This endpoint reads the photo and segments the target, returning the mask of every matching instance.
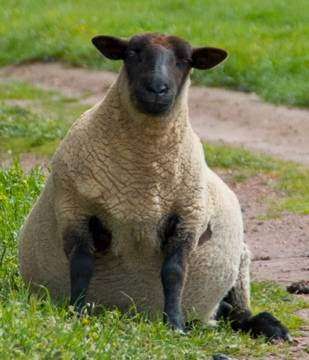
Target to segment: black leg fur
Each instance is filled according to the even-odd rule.
[[[291,341],[292,339],[289,333],[287,328],[276,318],[271,314],[267,312],[262,312],[258,314],[247,319],[242,322],[240,330],[246,332],[250,332],[251,336],[255,338],[259,336],[264,336],[268,340],[272,341],[273,340],[278,340]]]
[[[190,249],[192,235],[181,231],[180,228],[181,220],[174,215],[170,217],[165,230],[165,238],[162,242],[162,246],[165,256],[161,271],[161,277],[164,294],[164,321],[168,323],[173,328],[181,331],[185,330],[184,318],[182,310],[182,294],[185,282],[186,276],[188,256]]]
[[[81,229],[69,232],[64,240],[65,246],[65,251],[70,261],[71,298],[70,299],[70,303],[75,306],[76,310],[81,313],[85,307],[86,294],[92,277],[94,272],[94,253],[95,251],[103,253],[109,248],[111,241],[111,233],[105,228],[103,226],[101,222],[96,216],[93,216],[83,224],[80,224]]]
[[[161,272],[165,303],[164,304],[164,321],[168,323],[172,328],[177,329],[184,331],[184,319],[181,306],[181,299],[182,291],[184,283],[186,267],[183,260],[183,253],[181,248],[173,252],[172,254],[168,255],[164,261]]]
[[[278,340],[291,341],[291,337],[288,330],[281,322],[268,312],[263,312],[253,316],[250,310],[246,309],[241,309],[234,305],[234,306],[227,302],[225,298],[221,303],[217,313],[216,319],[222,319],[227,320],[231,322],[231,326],[234,331],[239,331],[248,332],[254,338],[259,336],[263,336],[269,341]]]
[[[86,304],[85,301],[86,297],[86,293],[88,289],[89,284],[94,271],[94,256],[91,250],[87,244],[83,243],[78,243],[74,248],[71,255],[70,262],[70,268],[71,290],[71,296],[70,303],[75,306],[76,310],[81,313]]]
[[[100,220],[100,219],[95,216],[92,216],[89,221],[89,229],[92,235],[92,236],[94,247],[97,252],[104,253],[107,251],[110,246],[112,238],[111,232],[106,228],[105,228]]]

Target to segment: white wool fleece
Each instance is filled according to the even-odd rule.
[[[126,74],[124,68],[104,99],[84,114],[72,127],[53,158],[51,171],[42,193],[27,219],[20,236],[20,267],[23,278],[33,284],[45,285],[54,297],[70,295],[69,262],[65,254],[65,234],[72,229],[77,228],[93,215],[97,216],[112,233],[111,248],[105,255],[96,254],[94,275],[87,293],[87,300],[110,307],[117,306],[126,311],[134,303],[138,309],[146,310],[153,314],[163,310],[163,293],[160,278],[163,257],[160,247],[159,228],[165,216],[174,212],[183,218],[186,228],[195,235],[194,248],[189,261],[189,268],[183,296],[183,307],[186,312],[193,312],[202,320],[208,320],[213,314],[220,301],[233,285],[240,283],[241,296],[249,303],[249,262],[241,259],[248,258],[243,238],[243,228],[240,208],[236,196],[206,165],[202,144],[189,123],[187,98],[188,80],[170,113],[159,118],[139,113],[130,100]],[[203,242],[206,230],[212,235]]]

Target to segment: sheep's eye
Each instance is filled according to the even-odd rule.
[[[129,50],[127,54],[127,59],[130,60],[134,60],[136,62],[141,62],[141,60],[140,51],[136,50]]]
[[[178,59],[176,62],[176,66],[180,68],[181,68],[185,67],[189,65],[189,61],[185,59]]]
[[[131,58],[132,58],[137,55],[136,51],[132,50],[129,50],[127,54],[128,57]]]

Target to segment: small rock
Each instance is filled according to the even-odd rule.
[[[232,360],[231,358],[225,355],[221,354],[217,354],[213,356],[213,360]]]
[[[269,256],[257,256],[252,260],[259,261],[267,261],[271,260],[271,257]]]
[[[309,294],[309,281],[303,280],[301,281],[295,282],[291,284],[291,285],[287,287],[287,291],[291,293],[298,294]]]

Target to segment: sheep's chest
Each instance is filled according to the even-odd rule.
[[[158,190],[154,187],[150,189],[142,186],[137,187],[126,187],[125,192],[117,194],[111,191],[110,196],[99,204],[99,215],[103,222],[108,227],[112,234],[112,238],[111,251],[118,256],[133,257],[150,256],[155,253],[160,252],[160,244],[161,240],[159,235],[161,230],[165,223],[164,220],[171,211],[174,200],[170,191],[169,194],[161,190],[159,195]]]
[[[111,247],[105,254],[97,254],[96,265],[96,273],[93,279],[89,293],[90,298],[107,305],[115,305],[125,308],[131,304],[127,298],[131,298],[142,306],[145,300],[148,308],[162,308],[162,292],[160,274],[163,258],[161,247],[161,235],[168,215],[175,212],[184,218],[186,222],[196,230],[201,233],[205,224],[205,206],[204,188],[195,172],[189,172],[190,166],[186,167],[186,178],[183,177],[183,169],[181,160],[170,162],[163,158],[156,162],[139,164],[131,159],[127,161],[118,158],[112,163],[99,164],[96,178],[93,165],[90,176],[76,182],[79,186],[78,190],[90,209],[112,233]],[[109,288],[108,292],[98,290]]]
[[[96,274],[93,279],[89,293],[94,301],[108,305],[116,305],[125,310],[133,304],[131,299],[142,308],[144,303],[146,307],[156,308],[160,309],[162,306],[160,272],[163,259],[161,248],[160,229],[164,224],[164,220],[172,205],[172,197],[164,193],[166,197],[162,198],[162,190],[159,197],[157,190],[142,186],[136,187],[132,185],[125,189],[119,188],[121,192],[117,194],[112,189],[110,195],[98,204],[99,216],[112,233],[111,247],[105,254],[97,254],[96,261]],[[109,288],[108,292],[98,290]]]
[[[93,168],[84,179],[76,181],[79,193],[92,213],[99,217],[102,222],[112,232],[112,240],[111,251],[117,255],[132,253],[136,253],[140,256],[146,252],[160,252],[160,238],[159,234],[166,218],[171,212],[182,211],[182,208],[190,209],[190,201],[196,207],[197,195],[193,196],[192,191],[183,191],[180,185],[182,181],[177,164],[153,162],[146,165],[133,166],[128,162],[118,160],[111,165],[97,166],[100,176],[96,178]]]

